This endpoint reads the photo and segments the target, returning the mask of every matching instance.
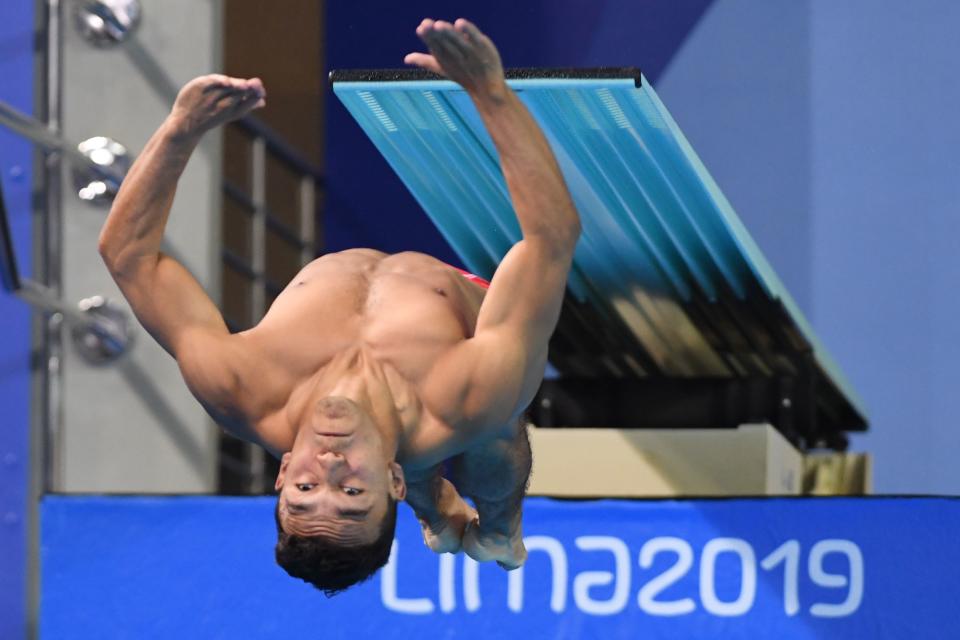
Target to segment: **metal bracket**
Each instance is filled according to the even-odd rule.
[[[109,207],[119,190],[120,186],[132,163],[129,153],[123,145],[106,136],[95,136],[77,144],[77,151],[88,159],[90,163],[74,165],[73,172],[74,183],[79,198],[92,204]]]
[[[76,348],[87,363],[98,366],[112,363],[129,351],[135,336],[134,324],[130,320],[128,314],[121,308],[111,303],[101,296],[95,296],[81,300],[76,307],[70,305],[59,299],[46,287],[31,280],[24,279],[20,290],[16,292],[19,297],[32,306],[44,311],[61,314],[64,319],[70,326]]]
[[[76,27],[83,37],[92,45],[103,48],[113,47],[126,41],[134,34],[140,22],[142,11],[139,0],[86,0],[78,2],[74,13]]]

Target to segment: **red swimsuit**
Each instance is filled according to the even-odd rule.
[[[490,285],[489,281],[486,280],[478,276],[459,268],[450,266],[459,272],[467,279],[471,281],[476,283],[485,289],[488,289]]]

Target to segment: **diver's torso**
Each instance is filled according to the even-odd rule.
[[[428,428],[434,419],[416,400],[418,384],[426,377],[435,361],[452,346],[472,336],[485,290],[449,266],[429,256],[412,252],[390,255],[364,248],[324,256],[305,266],[276,299],[261,322],[244,335],[268,361],[263,368],[281,371],[290,384],[282,420],[298,415],[311,394],[311,381],[319,372],[342,356],[359,352],[379,363],[396,397],[405,409],[405,432]]]

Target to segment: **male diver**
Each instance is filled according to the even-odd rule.
[[[159,250],[179,177],[203,133],[266,104],[260,79],[241,80],[214,74],[194,79],[181,90],[169,116],[153,135],[126,177],[101,234],[98,250],[142,325],[177,361],[188,388],[226,431],[260,445],[279,458],[276,559],[288,572],[331,595],[371,576],[389,559],[398,501],[407,500],[421,522],[425,542],[437,553],[463,551],[478,561],[495,561],[508,570],[525,561],[521,524],[522,501],[530,469],[530,450],[520,416],[537,391],[546,365],[548,342],[557,322],[580,222],[548,142],[526,109],[506,84],[499,54],[491,40],[464,18],[452,23],[427,19],[415,30],[430,52],[407,54],[405,62],[443,75],[461,85],[470,96],[496,146],[523,237],[507,252],[488,286],[429,256],[412,252],[389,255],[367,248],[325,255],[307,265],[279,295],[259,325],[231,335],[215,305],[184,267]]]

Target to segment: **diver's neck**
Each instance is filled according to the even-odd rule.
[[[372,416],[382,436],[386,451],[392,455],[396,453],[400,438],[402,427],[397,411],[397,406],[381,364],[362,349],[356,349],[338,355],[320,372],[313,395],[315,401],[328,397],[344,397],[356,403]]]

